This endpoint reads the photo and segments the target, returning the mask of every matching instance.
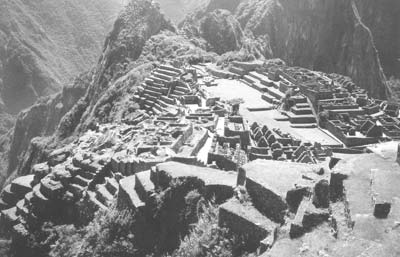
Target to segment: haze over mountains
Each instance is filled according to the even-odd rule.
[[[2,0],[0,5],[0,112],[7,117],[7,114],[16,115],[19,111],[32,105],[39,97],[53,94],[61,90],[61,86],[80,73],[90,68],[96,61],[100,53],[105,37],[112,27],[114,21],[122,7],[122,0],[79,1],[73,0],[46,0],[42,1]]]

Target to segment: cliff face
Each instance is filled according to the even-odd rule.
[[[290,66],[300,66],[321,71],[338,73],[350,76],[357,84],[367,89],[373,97],[386,98],[386,79],[383,73],[378,54],[371,32],[362,21],[358,11],[358,6],[351,1],[341,0],[337,1],[321,0],[317,1],[305,0],[244,0],[238,6],[235,1],[229,5],[221,0],[219,5],[213,4],[217,7],[233,10],[235,17],[240,23],[245,35],[242,41],[252,41],[263,46],[260,52],[267,58],[274,57],[284,59]],[[207,16],[207,12],[197,14],[200,20]],[[369,5],[363,2],[359,5]],[[210,43],[210,38],[204,39]]]
[[[400,9],[400,2],[395,0],[383,0],[379,1],[367,0],[356,0],[356,4],[363,22],[371,31],[373,35],[375,44],[379,54],[380,59],[386,75],[400,77],[400,16],[399,17]]]
[[[114,20],[122,6],[122,1],[118,0],[83,1],[49,0],[40,1],[0,0],[0,90],[5,112],[16,114],[21,110],[33,104],[39,97],[52,94],[60,90],[62,84],[93,65],[100,51],[104,37],[111,27]]]

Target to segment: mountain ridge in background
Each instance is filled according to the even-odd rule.
[[[52,94],[61,90],[63,84],[87,69],[94,64],[102,48],[103,41],[118,13],[122,8],[122,0],[105,1],[47,0],[42,1],[2,0],[0,4],[0,107],[1,115],[10,119],[20,111],[32,105],[38,98]],[[6,124],[2,134],[11,126]]]

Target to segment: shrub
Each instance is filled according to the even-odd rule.
[[[50,254],[53,257],[125,257],[139,256],[135,247],[133,231],[132,230],[135,220],[133,212],[127,211],[120,211],[114,208],[112,210],[104,211],[99,211],[92,222],[87,226],[81,229],[79,229],[71,225],[57,227],[56,232],[59,238],[52,247]]]
[[[211,204],[205,204],[202,209],[203,213],[199,215],[199,221],[188,236],[182,241],[179,248],[168,257],[212,257],[210,256],[228,257],[251,256],[243,252],[243,248],[244,244],[243,240],[235,236],[226,229],[218,227],[218,207]]]

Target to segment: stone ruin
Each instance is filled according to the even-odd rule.
[[[128,208],[138,215],[145,229],[154,213],[154,202],[160,194],[179,182],[190,181],[205,199],[219,203],[219,226],[228,228],[235,234],[246,237],[248,250],[262,254],[270,249],[281,249],[282,233],[294,240],[311,235],[321,227],[328,226],[330,237],[337,238],[340,230],[340,219],[345,218],[346,228],[356,228],[363,224],[362,215],[381,220],[390,219],[394,212],[393,198],[399,177],[396,172],[399,153],[381,158],[376,154],[335,158],[337,150],[323,144],[304,142],[278,128],[255,122],[250,125],[240,111],[239,105],[233,106],[217,97],[209,96],[196,80],[202,80],[201,75],[185,78],[186,70],[168,65],[160,65],[144,82],[135,96],[143,111],[132,115],[131,119],[123,124],[101,124],[93,131],[88,131],[73,143],[50,154],[47,162],[34,165],[29,175],[17,178],[4,188],[0,198],[1,220],[2,228],[12,232],[13,240],[24,241],[34,229],[47,221],[75,224],[91,218],[98,209],[106,210],[115,204],[119,210]],[[329,77],[298,68],[263,67],[263,64],[234,62],[228,71],[221,72],[208,70],[211,74],[232,77],[259,91],[262,99],[272,104],[286,106],[284,117],[293,127],[310,128],[320,122],[315,118],[318,112],[328,112],[325,127],[347,146],[361,145],[377,142],[383,138],[395,139],[399,134],[400,121],[388,111],[393,107],[387,107],[380,116],[381,108],[361,90],[340,75]],[[351,174],[352,162],[362,163],[360,170],[365,168],[371,158],[376,165],[367,173]],[[368,204],[358,204],[358,190],[361,183],[373,193],[361,199]],[[345,214],[339,214],[334,211],[343,200]],[[241,191],[248,195],[250,200],[243,200]],[[291,95],[284,95],[288,91],[296,92]],[[377,149],[368,149],[375,153]]]

